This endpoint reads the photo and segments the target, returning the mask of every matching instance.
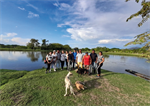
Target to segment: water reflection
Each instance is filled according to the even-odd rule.
[[[27,52],[27,57],[29,57],[30,58],[32,62],[38,61],[39,58],[41,54],[41,52]]]
[[[41,68],[46,66],[43,61],[46,56],[48,52],[27,52],[23,51],[19,52],[20,51],[0,51],[0,69],[6,69],[23,70],[27,70],[31,71],[32,70]],[[147,59],[135,57],[130,56],[126,56],[110,55],[105,55],[104,53],[105,61],[103,65],[102,69],[110,70],[110,71],[122,73],[129,73],[125,72],[125,69],[129,69],[148,75],[150,75],[150,63],[147,63],[146,60]]]

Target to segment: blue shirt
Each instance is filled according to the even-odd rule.
[[[74,60],[76,60],[76,58],[77,52],[73,52]]]

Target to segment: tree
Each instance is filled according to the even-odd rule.
[[[46,42],[50,42],[48,40],[44,39],[42,39],[42,46],[46,46]]]
[[[143,25],[143,23],[147,21],[150,17],[150,1],[142,0],[141,5],[142,7],[137,13],[133,14],[126,20],[127,22],[131,19],[137,16],[141,16],[142,17],[142,21],[138,24],[139,27]],[[141,48],[146,48],[150,53],[150,31],[146,31],[148,32],[145,32],[136,36],[135,35],[135,40],[130,42],[125,45],[126,46],[133,44],[135,45],[138,44],[143,44],[145,45]],[[139,0],[134,0],[138,3],[139,3]],[[128,1],[130,0],[126,0],[126,2]]]
[[[32,49],[36,49],[34,48],[39,47],[39,43],[40,44],[37,39],[33,39],[33,37],[30,41],[30,42],[27,43],[27,47]]]

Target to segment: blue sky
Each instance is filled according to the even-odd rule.
[[[0,43],[7,44],[12,44],[25,45],[32,38],[38,39],[40,43],[43,38],[49,40],[49,43],[55,43],[68,44],[72,47],[77,47],[82,48],[87,47],[91,48],[99,46],[105,46],[109,48],[117,47],[120,48],[125,48],[124,45],[128,42],[133,40],[134,36],[149,30],[150,26],[148,24],[149,22],[145,23],[140,29],[137,25],[141,20],[141,17],[137,17],[133,19],[128,22],[125,21],[130,15],[136,12],[141,9],[140,3],[135,3],[134,1],[126,2],[123,0],[64,0],[13,0],[15,1],[9,0],[0,0],[0,17],[1,21],[0,22],[1,26],[0,31]]]

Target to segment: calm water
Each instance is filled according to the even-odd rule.
[[[26,70],[30,71],[35,69],[39,69],[46,66],[43,62],[44,57],[45,59],[46,53],[47,52],[31,52],[9,51],[0,51],[0,69],[5,69],[22,70]],[[105,57],[105,61],[103,66],[102,69],[110,70],[111,71],[120,73],[124,73],[130,74],[124,71],[126,70],[124,69],[129,69],[145,74],[150,76],[150,63],[148,63],[147,64],[146,59],[137,57],[129,56],[110,55],[109,55],[106,55]]]

